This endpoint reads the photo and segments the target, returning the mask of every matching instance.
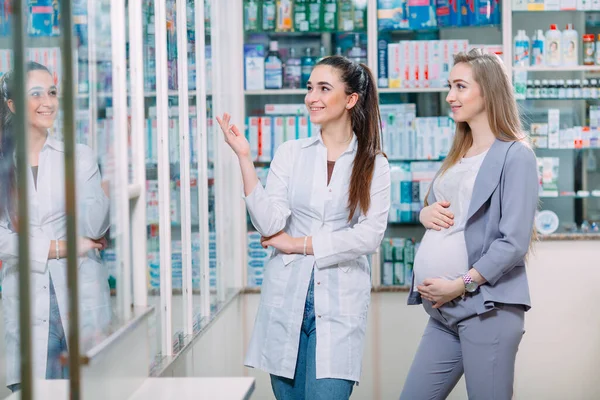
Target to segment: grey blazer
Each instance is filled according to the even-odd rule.
[[[536,158],[532,150],[521,142],[507,142],[496,140],[486,155],[476,178],[464,231],[470,269],[474,267],[487,281],[475,294],[477,315],[493,309],[494,303],[515,304],[524,305],[527,311],[531,306],[524,258],[528,251],[533,230],[533,223],[538,204],[538,179]],[[414,290],[414,276],[408,301],[409,305],[422,304],[420,294]],[[433,204],[436,200],[433,190],[429,190],[428,204]]]

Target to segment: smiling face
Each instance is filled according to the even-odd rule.
[[[356,102],[355,95],[346,95],[346,85],[341,81],[339,73],[335,68],[327,65],[317,65],[312,72],[307,87],[308,92],[305,97],[305,104],[310,113],[310,119],[313,124],[324,125],[330,122],[340,120],[353,107]]]
[[[53,77],[47,71],[39,70],[28,72],[27,83],[27,103],[29,122],[32,129],[40,131],[45,131],[53,126],[57,115],[59,105],[58,96],[58,91],[54,83]]]
[[[27,73],[26,95],[27,107],[30,130],[45,134],[49,128],[53,126],[56,119],[59,105],[58,96],[58,92],[53,79],[50,73],[44,70],[34,70]],[[12,99],[7,101],[10,109],[15,114],[17,110]]]
[[[449,80],[449,92],[445,100],[450,104],[455,122],[468,122],[486,114],[485,105],[480,86],[474,79],[471,66],[465,63],[458,63],[451,69]]]

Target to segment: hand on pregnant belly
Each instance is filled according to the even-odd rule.
[[[460,278],[453,280],[449,280],[436,278],[434,279],[425,279],[422,285],[417,286],[417,290],[420,292],[421,297],[434,303],[433,308],[439,308],[445,304],[462,295],[464,291],[464,281]]]
[[[425,228],[439,231],[443,228],[448,228],[454,224],[454,214],[448,209],[450,206],[450,202],[444,201],[440,202],[437,202],[423,208],[420,213],[419,219]]]

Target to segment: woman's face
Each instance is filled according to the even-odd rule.
[[[480,86],[474,79],[471,66],[465,63],[458,63],[452,68],[449,78],[449,92],[447,96],[446,101],[450,104],[455,122],[468,122],[486,112],[485,105]]]
[[[26,92],[26,98],[30,128],[37,131],[45,131],[53,126],[57,115],[59,105],[58,96],[58,92],[51,74],[46,71],[40,70],[36,70],[28,73],[27,77]],[[12,112],[16,112],[13,101],[9,99],[9,106]]]
[[[307,87],[308,92],[305,97],[305,104],[310,113],[310,119],[313,124],[323,125],[341,118],[356,102],[357,95],[347,95],[345,85],[340,79],[339,73],[335,68],[325,65],[319,65],[313,69]]]

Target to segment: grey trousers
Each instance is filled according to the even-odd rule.
[[[524,308],[520,306],[499,304],[497,308],[481,315],[475,314],[460,320],[455,319],[462,312],[456,313],[462,306],[450,305],[448,314],[444,310],[445,306],[437,310],[431,308],[431,303],[424,300],[424,306],[430,317],[407,378],[400,400],[431,400],[446,399],[464,372],[469,400],[511,400],[513,393],[514,371],[517,351],[524,332]],[[465,314],[469,314],[468,309],[464,309]]]

